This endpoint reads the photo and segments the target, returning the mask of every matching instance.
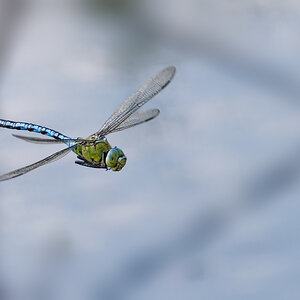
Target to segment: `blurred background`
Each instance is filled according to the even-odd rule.
[[[160,117],[148,123],[108,137],[110,143],[123,149],[128,159],[126,167],[119,173],[81,167],[73,163],[76,157],[72,154],[59,161],[15,179],[0,184],[0,300],[69,300],[238,299],[299,299],[300,253],[300,201],[300,66],[299,53],[300,3],[293,0],[142,0],[0,0],[0,118],[35,123],[53,128],[69,136],[87,136],[95,132],[117,107],[149,78],[168,65],[175,65],[178,71],[172,83],[144,107],[161,109]],[[36,145],[19,141],[11,136],[12,131],[1,128],[0,165],[1,174],[39,160],[62,148],[58,145]]]

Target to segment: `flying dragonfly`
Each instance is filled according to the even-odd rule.
[[[115,171],[119,171],[125,166],[127,159],[123,151],[117,147],[112,148],[106,137],[109,134],[135,126],[151,120],[158,116],[160,111],[157,109],[153,109],[141,111],[136,111],[168,85],[175,75],[176,69],[173,65],[164,69],[148,81],[138,90],[123,102],[119,108],[113,113],[97,132],[91,135],[85,139],[81,138],[71,138],[55,130],[42,126],[30,123],[13,121],[0,119],[0,127],[18,130],[24,130],[49,136],[52,139],[46,138],[31,137],[12,134],[16,137],[27,142],[47,144],[63,143],[69,146],[39,161],[19,169],[10,172],[0,176],[0,181],[8,180],[22,175],[42,166],[55,161],[63,157],[72,151],[76,154],[78,159],[75,163],[87,167],[98,168]]]

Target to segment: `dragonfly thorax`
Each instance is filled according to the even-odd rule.
[[[75,162],[81,165],[98,168],[109,168],[114,171],[119,171],[125,166],[127,158],[122,150],[116,147],[112,148],[105,137],[98,139],[94,140],[91,136],[89,139],[83,142],[79,145],[73,151],[77,154],[79,159],[83,160],[83,162]]]

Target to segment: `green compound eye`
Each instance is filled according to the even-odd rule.
[[[125,166],[127,159],[124,153],[121,149],[114,147],[116,148],[110,149],[106,157],[106,165],[112,169],[114,171],[119,171]]]

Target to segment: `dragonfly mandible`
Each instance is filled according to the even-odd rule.
[[[157,109],[152,109],[141,111],[136,111],[169,84],[175,74],[176,69],[173,65],[164,69],[148,81],[139,89],[122,103],[120,107],[113,113],[97,132],[91,135],[85,139],[81,138],[71,138],[55,130],[42,126],[30,123],[13,121],[0,119],[0,127],[18,130],[24,130],[49,136],[52,139],[46,138],[31,137],[13,134],[13,136],[28,142],[48,144],[65,143],[68,147],[32,164],[5,174],[0,176],[0,181],[8,180],[22,175],[42,166],[57,160],[63,157],[72,151],[76,154],[78,159],[75,163],[87,167],[100,168],[108,170],[119,171],[125,166],[127,158],[122,150],[116,147],[112,148],[106,137],[109,134],[135,126],[151,120],[158,116],[160,111]]]

